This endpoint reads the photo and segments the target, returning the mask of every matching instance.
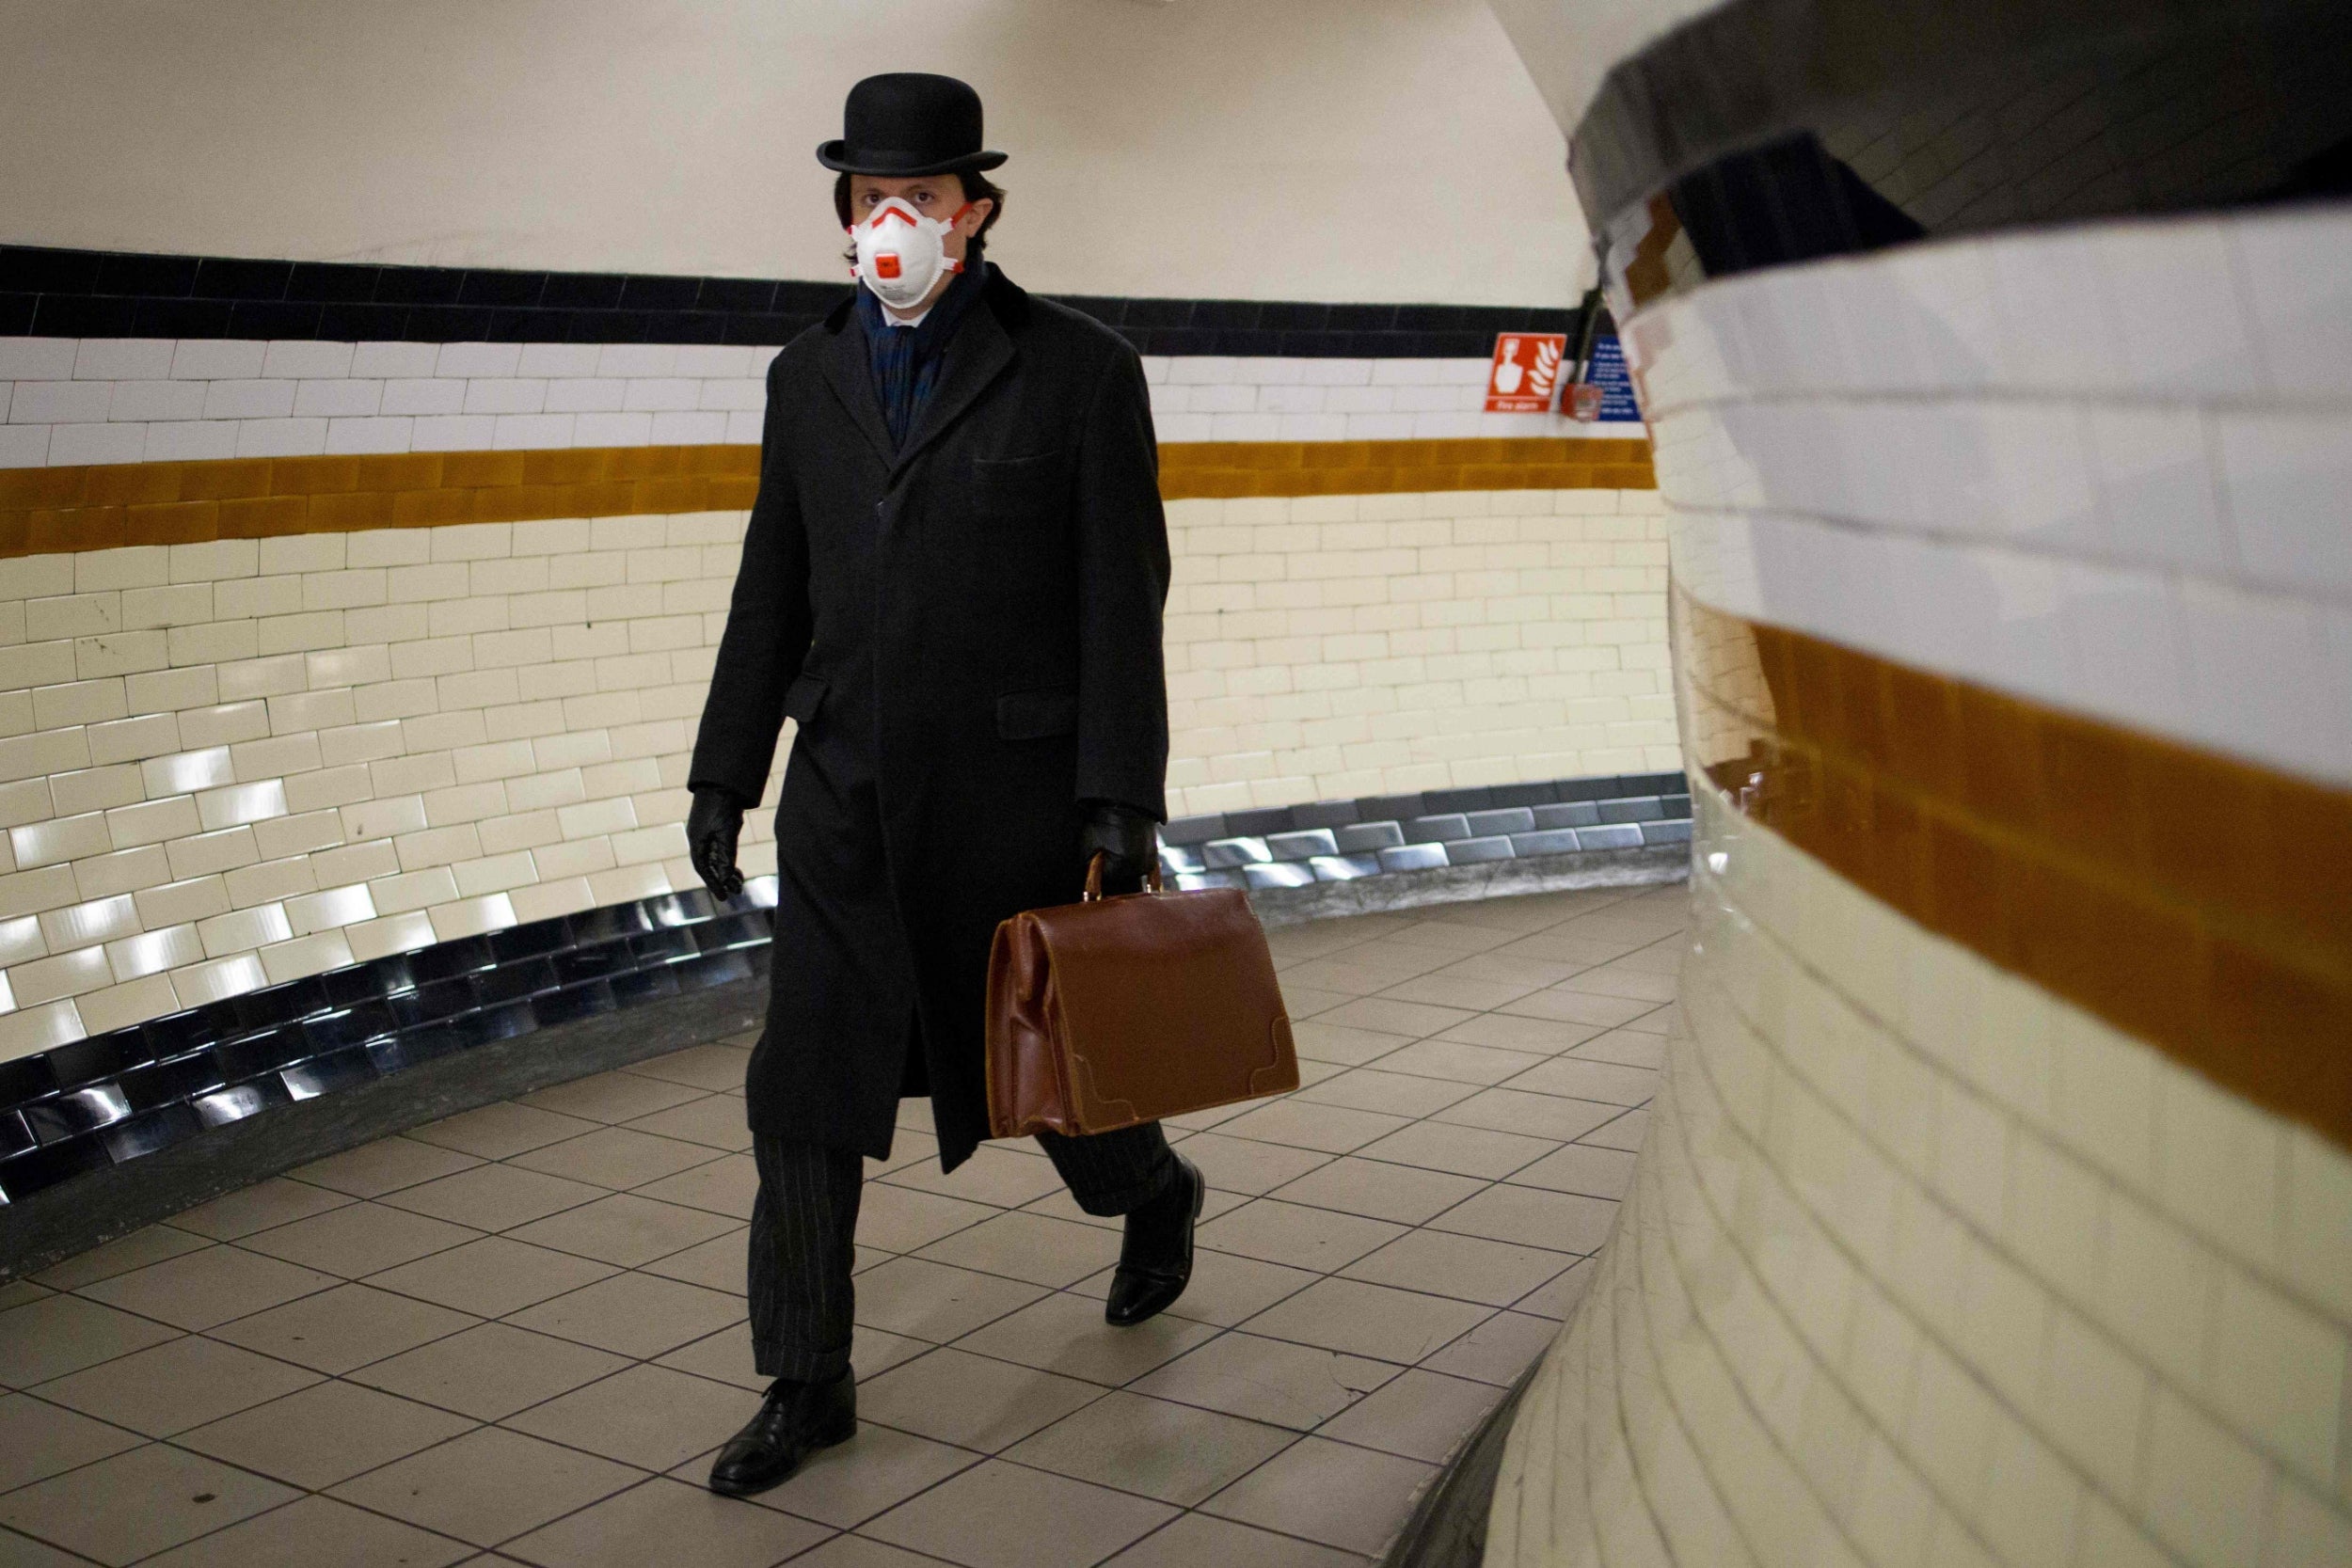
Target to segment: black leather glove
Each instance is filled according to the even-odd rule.
[[[1089,863],[1097,851],[1105,854],[1103,887],[1105,894],[1140,892],[1145,875],[1157,858],[1156,819],[1151,815],[1114,801],[1092,800],[1080,802],[1087,816],[1080,835],[1081,864]]]
[[[690,858],[697,875],[715,897],[730,900],[742,891],[743,879],[735,863],[744,806],[732,791],[713,784],[695,788],[686,826]]]

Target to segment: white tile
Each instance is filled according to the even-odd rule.
[[[315,378],[342,378],[352,376],[356,348],[354,344],[310,340],[283,340],[267,342],[261,374],[267,377]]]
[[[183,1006],[191,1007],[249,992],[267,985],[267,976],[258,958],[248,954],[202,963],[171,972],[171,982]]]
[[[377,415],[382,400],[384,382],[373,380],[342,378],[304,380],[297,385],[294,413],[336,418],[360,418]]]
[[[2070,564],[2059,568],[2061,611],[2070,659],[2070,692],[2076,705],[2091,713],[2170,734],[2185,734],[2191,726],[2185,633],[2172,580],[2156,573]]]
[[[0,424],[0,468],[44,467],[48,464],[51,431],[48,425],[19,425]]]
[[[175,344],[171,340],[92,338],[81,341],[72,372],[75,379],[109,381],[156,378],[169,375]]]
[[[648,414],[612,413],[584,413],[574,417],[574,442],[580,447],[649,445],[652,438],[652,416]]]
[[[176,344],[170,373],[174,378],[212,381],[260,377],[265,358],[266,345],[261,341],[230,340],[185,340]]]
[[[70,422],[102,422],[107,420],[113,392],[112,385],[103,382],[43,381],[17,381],[9,405],[8,419],[11,423],[56,424]]]
[[[508,343],[471,342],[453,342],[441,345],[433,374],[447,377],[510,377],[516,375],[523,345]]]
[[[493,445],[497,450],[539,450],[570,447],[574,440],[575,416],[564,414],[521,414],[497,416]]]
[[[380,410],[385,415],[453,415],[463,411],[468,384],[461,379],[395,377],[384,381]]]
[[[503,415],[539,413],[545,405],[548,385],[543,379],[512,377],[477,377],[468,381],[463,409],[464,413]]]
[[[2326,631],[2315,610],[2288,599],[2246,594],[2190,581],[2181,595],[2188,644],[2190,689],[2203,737],[2237,753],[2352,780],[2352,761],[2340,732],[2313,727],[2313,695],[2328,689]]]
[[[675,345],[650,344],[610,344],[600,347],[596,373],[603,376],[626,378],[668,376],[675,373],[678,348]]]
[[[516,371],[519,375],[534,377],[587,377],[596,375],[600,350],[597,344],[532,343],[523,345]]]
[[[728,415],[713,412],[663,411],[652,414],[651,438],[656,445],[694,445],[722,443],[727,438]]]
[[[2346,420],[2339,413],[2299,415],[2266,411],[2217,417],[2231,527],[2241,561],[2250,580],[2292,593],[2352,596],[2352,443],[2346,436]]]
[[[2242,398],[2261,389],[2262,358],[2245,313],[2229,235],[2233,220],[2199,217],[2133,223],[2107,228],[2097,238],[2097,262],[2116,324],[2125,373],[2141,388],[2161,388],[2179,400]]]
[[[60,424],[51,426],[48,459],[52,466],[138,463],[145,457],[148,425],[135,423]]]
[[[106,949],[110,964],[118,980],[126,981],[201,961],[206,956],[194,925],[182,924],[108,942]]]
[[[330,419],[325,450],[327,454],[358,454],[402,452],[414,450],[414,420],[404,417]]]
[[[2217,572],[2229,570],[2230,556],[2219,507],[2219,479],[2207,461],[2208,445],[2203,420],[2195,410],[2093,406],[2085,411],[2085,436],[2112,546],[2124,560]]]
[[[377,341],[356,343],[349,374],[358,377],[390,378],[428,377],[434,375],[440,345],[426,343]]]
[[[488,450],[494,445],[497,420],[489,416],[439,415],[416,419],[412,434],[414,450],[427,451],[436,451]]]
[[[283,418],[292,414],[298,383],[284,379],[233,379],[213,381],[207,386],[204,417],[210,419],[256,420]]]
[[[192,420],[202,418],[205,392],[201,384],[166,380],[127,380],[115,383],[109,406],[109,420],[121,421]]]
[[[546,412],[558,413],[619,411],[622,407],[628,383],[621,379],[589,375],[572,379],[557,379],[548,381],[545,406]],[[590,353],[592,367],[595,345],[580,345]]]
[[[2287,395],[2341,398],[2352,391],[2352,264],[2345,260],[2352,244],[2352,216],[2325,205],[2309,205],[2280,211],[2238,214],[2229,226],[2270,390]]]
[[[148,436],[144,451],[144,461],[198,461],[226,459],[235,456],[239,420],[162,422],[148,426]]]
[[[0,381],[72,380],[80,345],[80,340],[41,337],[0,338]]]

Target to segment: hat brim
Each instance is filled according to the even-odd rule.
[[[917,155],[853,148],[841,138],[823,142],[816,151],[819,164],[837,172],[896,178],[910,178],[948,173],[984,172],[1004,165],[1009,155],[997,150],[981,150],[945,160],[926,160]]]

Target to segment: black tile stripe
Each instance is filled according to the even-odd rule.
[[[0,245],[0,336],[268,340],[780,344],[828,311],[847,292],[836,282],[282,261]],[[1051,295],[1115,327],[1142,354],[1315,357],[1485,356],[1498,331],[1575,332],[1575,310],[1539,308],[1205,300]]]

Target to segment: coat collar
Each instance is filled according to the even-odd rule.
[[[866,341],[854,319],[854,295],[844,299],[825,320],[831,340],[820,358],[825,379],[895,481],[1010,364],[1014,356],[1013,332],[1027,322],[1028,295],[993,266],[978,308],[968,311],[946,357],[943,377],[926,404],[902,450],[893,452],[882,411],[875,397]]]

